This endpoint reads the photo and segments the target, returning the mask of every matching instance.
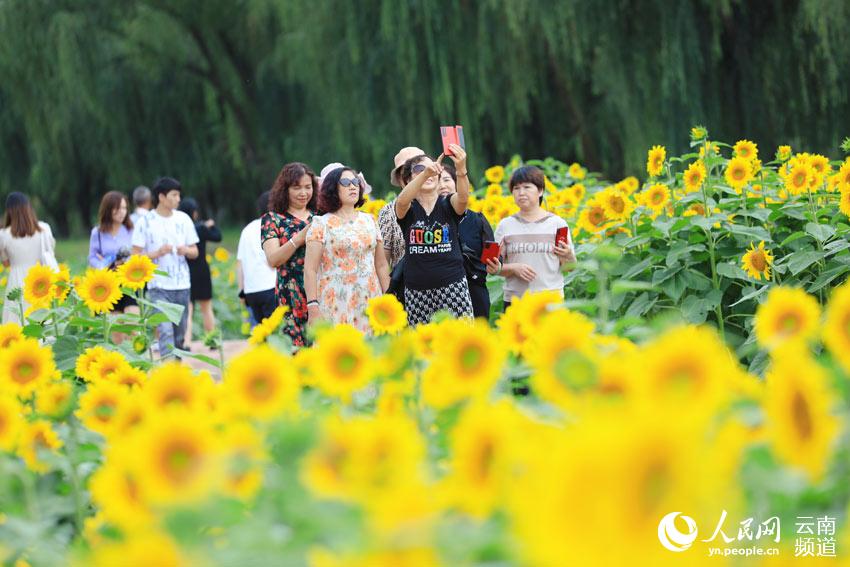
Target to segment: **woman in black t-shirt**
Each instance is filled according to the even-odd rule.
[[[404,294],[409,325],[428,323],[436,312],[446,310],[458,317],[472,317],[473,311],[458,234],[459,224],[467,209],[469,190],[466,163],[466,154],[460,146],[453,144],[450,146],[457,173],[457,192],[449,196],[440,196],[438,191],[442,154],[436,162],[424,155],[414,157],[405,162],[401,174],[404,188],[395,201],[395,213],[405,239]]]

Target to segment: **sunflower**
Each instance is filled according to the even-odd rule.
[[[229,362],[224,377],[224,384],[228,393],[228,399],[240,414],[266,420],[270,420],[280,416],[283,411],[294,406],[299,392],[299,381],[290,359],[267,346],[263,345],[243,352]]]
[[[707,176],[707,172],[704,163],[698,160],[690,164],[683,177],[686,192],[693,192],[699,190]]]
[[[147,380],[147,375],[144,371],[129,364],[121,365],[108,377],[111,382],[125,386],[130,389],[138,388],[142,388],[145,384]]]
[[[90,366],[88,376],[89,381],[96,383],[107,381],[114,381],[114,377],[125,369],[129,364],[121,353],[114,351],[108,351],[104,350]]]
[[[647,172],[651,177],[655,177],[661,174],[663,170],[664,163],[666,159],[666,150],[663,146],[655,145],[648,152],[646,168]]]
[[[131,255],[128,259],[117,268],[117,272],[120,277],[120,282],[122,286],[133,290],[141,290],[147,283],[153,279],[156,266],[150,258],[146,255]]]
[[[776,160],[782,162],[784,162],[791,158],[792,153],[792,149],[790,145],[782,145],[777,148],[775,156]]]
[[[488,185],[485,193],[485,197],[503,196],[503,189],[501,184],[496,183],[492,183]]]
[[[733,157],[728,163],[724,175],[727,184],[740,194],[746,184],[752,180],[752,172],[751,161],[743,157]]]
[[[67,381],[57,381],[48,384],[38,390],[36,397],[36,408],[39,413],[48,417],[55,419],[63,418],[69,411],[73,405],[74,397],[74,390],[72,384]]]
[[[534,329],[524,348],[524,358],[532,369],[531,381],[532,389],[544,399],[566,409],[574,407],[576,396],[594,387],[597,381],[597,374],[592,337],[594,324],[582,314],[564,309],[560,309],[543,317],[540,325]]]
[[[809,187],[813,174],[811,169],[807,163],[799,163],[791,167],[785,179],[785,189],[792,195],[799,195],[805,192]]]
[[[829,390],[827,373],[801,348],[786,347],[775,353],[773,363],[765,378],[767,387],[763,405],[767,419],[768,434],[774,451],[782,460],[806,471],[811,479],[816,482],[821,478],[825,470],[839,431],[838,419],[831,413],[836,399]]]
[[[585,178],[586,172],[584,168],[580,164],[576,163],[572,163],[568,168],[568,172],[571,177],[577,180],[582,180]]]
[[[178,362],[169,362],[152,370],[142,393],[151,406],[159,410],[174,408],[189,410],[200,410],[205,407],[208,391],[212,384],[208,374],[194,375],[189,367]]]
[[[492,184],[497,184],[502,182],[505,176],[505,170],[503,166],[497,165],[489,168],[485,170],[485,177],[488,182]]]
[[[249,344],[254,345],[258,345],[264,343],[270,335],[272,335],[280,326],[284,317],[289,310],[289,306],[279,305],[270,316],[262,320],[259,324],[254,327],[248,340]]]
[[[693,126],[690,131],[690,136],[693,141],[699,141],[707,138],[708,134],[707,129],[702,126]]]
[[[517,415],[512,405],[504,399],[494,404],[476,403],[466,408],[451,433],[451,456],[450,473],[446,479],[450,492],[450,500],[461,509],[476,518],[486,519],[499,504],[512,476],[516,446],[519,440],[517,433]]]
[[[834,358],[843,366],[846,372],[850,373],[850,282],[846,282],[833,290],[827,307],[825,321],[822,333],[824,342]]]
[[[11,321],[10,323],[0,324],[0,349],[5,349],[11,344],[23,338],[22,329],[20,325]]]
[[[601,204],[596,199],[596,195],[594,198],[588,201],[579,215],[576,227],[591,234],[596,234],[603,230],[609,222],[605,210]]]
[[[94,363],[97,362],[102,355],[108,351],[101,346],[97,345],[87,348],[77,359],[75,369],[76,375],[86,381],[92,381],[93,377],[92,368]]]
[[[119,278],[116,272],[105,268],[99,269],[88,269],[76,290],[88,308],[94,313],[103,313],[111,311],[122,296]]]
[[[97,567],[104,567],[120,565],[127,566],[145,566],[176,567],[195,563],[181,553],[180,548],[168,534],[152,529],[145,531],[132,531],[132,537],[126,537],[120,541],[113,539],[106,539],[104,543],[92,548],[91,557],[87,564]]]
[[[506,353],[499,343],[498,336],[485,322],[478,320],[471,324],[463,320],[449,320],[440,324],[440,335],[434,346],[434,356],[430,365],[423,374],[422,383],[422,398],[433,407],[443,408],[467,398],[483,396],[489,393],[501,374]]]
[[[106,382],[101,382],[89,386],[88,390],[80,396],[78,409],[74,414],[87,428],[106,437],[110,435],[114,423],[114,419],[118,410],[128,395],[126,389],[117,384]]]
[[[217,261],[222,263],[228,261],[230,256],[229,251],[225,248],[220,246],[215,249],[214,256]]]
[[[735,156],[751,162],[758,157],[758,150],[756,144],[748,140],[741,140],[735,143],[733,148]]]
[[[23,414],[23,409],[20,404],[14,397],[0,393],[0,451],[11,451],[15,449],[19,433],[25,425]]]
[[[254,496],[261,487],[263,478],[263,470],[260,465],[269,459],[263,445],[263,437],[252,427],[245,422],[233,424],[227,428],[223,441],[224,451],[228,459],[226,475],[224,481],[224,489],[227,494],[244,501]]]
[[[841,166],[837,175],[838,176],[837,185],[840,191],[845,192],[850,191],[850,157]]]
[[[634,207],[633,203],[625,192],[615,187],[609,187],[602,192],[599,197],[603,208],[607,217],[613,220],[623,220],[628,219]]]
[[[13,343],[0,353],[0,390],[26,397],[51,379],[56,371],[52,350],[48,347],[41,346],[35,338],[24,338]]]
[[[791,342],[804,342],[812,338],[817,332],[820,321],[820,307],[816,299],[800,288],[780,287],[774,287],[768,292],[766,300],[757,308],[753,324],[758,344],[770,350]]]
[[[735,358],[713,329],[688,325],[669,329],[643,348],[633,359],[634,373],[633,385],[638,407],[649,414],[661,410],[678,413],[686,408],[687,419],[703,424],[729,403],[741,379],[741,373]]]
[[[576,183],[565,190],[571,195],[573,199],[576,203],[580,203],[584,198],[586,194],[586,189],[584,185],[580,183]]]
[[[70,270],[67,264],[63,263],[58,265],[59,267],[54,284],[54,294],[58,303],[63,303],[70,293],[72,285],[71,282]]]
[[[661,184],[654,184],[647,189],[643,194],[643,201],[644,205],[653,211],[653,214],[657,215],[664,211],[664,210],[670,201],[670,192],[668,186]]]
[[[819,154],[814,154],[810,156],[809,163],[810,167],[822,178],[827,176],[832,173],[832,167],[827,157]]]
[[[17,447],[17,453],[24,461],[29,469],[37,473],[46,473],[49,469],[49,465],[38,458],[40,451],[53,451],[62,447],[63,443],[48,421],[38,420],[23,426]]]
[[[372,354],[361,332],[350,325],[342,324],[331,328],[319,337],[314,348],[314,369],[318,387],[327,394],[349,400],[352,394],[367,384],[374,375],[376,370]]]
[[[107,453],[106,463],[93,474],[89,482],[89,486],[92,500],[108,521],[131,533],[152,525],[154,516],[141,491],[138,473],[133,465],[133,456],[124,445],[115,445],[110,447]]]
[[[764,244],[762,240],[756,248],[753,242],[750,248],[744,255],[742,259],[743,269],[752,277],[758,280],[765,279],[765,281],[770,280],[771,276],[771,266],[773,262],[773,256],[770,251],[765,249]]]
[[[223,474],[223,464],[220,457],[220,445],[211,422],[202,413],[171,410],[146,422],[139,431],[132,448],[142,492],[152,504],[183,504],[202,500],[217,489]]]
[[[376,335],[387,334],[395,334],[399,332],[407,326],[407,317],[404,308],[395,296],[391,294],[385,294],[369,300],[366,311],[371,326]]]
[[[24,299],[30,306],[32,310],[40,309],[49,307],[52,300],[55,297],[54,286],[56,279],[56,273],[49,266],[44,266],[39,263],[32,266],[28,271],[24,279],[23,292]]]

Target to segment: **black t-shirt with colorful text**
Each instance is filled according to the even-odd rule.
[[[443,287],[465,278],[464,265],[458,238],[458,227],[463,215],[458,215],[451,204],[449,196],[441,196],[437,200],[431,213],[427,214],[418,200],[414,200],[404,218],[398,220],[405,240],[404,275],[405,286],[411,289],[422,290]]]

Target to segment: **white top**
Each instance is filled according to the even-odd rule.
[[[141,218],[150,214],[150,210],[139,207],[135,209],[136,210],[129,215],[134,226],[134,227],[138,224]]]
[[[6,293],[16,288],[22,288],[25,277],[30,268],[37,263],[43,263],[42,251],[43,247],[51,251],[55,251],[55,241],[50,226],[39,220],[38,224],[41,230],[28,237],[13,237],[9,226],[0,230],[0,260],[9,260],[9,270],[7,278]],[[20,322],[18,302],[5,301],[3,311],[2,322]],[[24,301],[24,310],[28,309],[28,304]]]
[[[505,302],[521,296],[527,291],[535,292],[547,290],[556,290],[563,296],[564,278],[558,257],[554,253],[556,232],[559,228],[568,226],[564,219],[554,214],[550,214],[535,222],[528,222],[515,215],[509,216],[500,222],[494,234],[495,240],[500,244],[503,263],[520,263],[527,264],[535,270],[537,277],[531,282],[526,282],[518,277],[506,277],[503,289]],[[568,242],[573,242],[570,234]]]
[[[178,210],[173,211],[171,216],[165,218],[154,210],[140,219],[133,232],[132,245],[140,247],[146,252],[154,252],[166,244],[173,247],[186,246],[198,243],[199,239],[194,225],[189,216]],[[188,264],[185,257],[173,251],[154,260],[158,270],[167,272],[169,276],[155,275],[148,286],[153,289],[176,290],[190,289],[191,285]]]
[[[237,260],[241,262],[244,280],[244,290],[246,294],[274,289],[276,285],[276,270],[269,265],[261,243],[261,218],[252,221],[242,229],[237,250]]]

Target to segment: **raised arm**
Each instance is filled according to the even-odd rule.
[[[395,208],[397,219],[403,219],[409,210],[412,202],[416,197],[425,181],[432,177],[439,176],[442,171],[442,167],[440,163],[443,158],[442,153],[435,163],[433,162],[407,184],[395,200]]]
[[[458,145],[454,144],[450,144],[450,148],[452,152],[451,159],[454,161],[457,177],[456,187],[457,191],[451,197],[451,203],[455,211],[459,215],[464,214],[467,210],[469,198],[469,184],[467,166],[467,153]]]

